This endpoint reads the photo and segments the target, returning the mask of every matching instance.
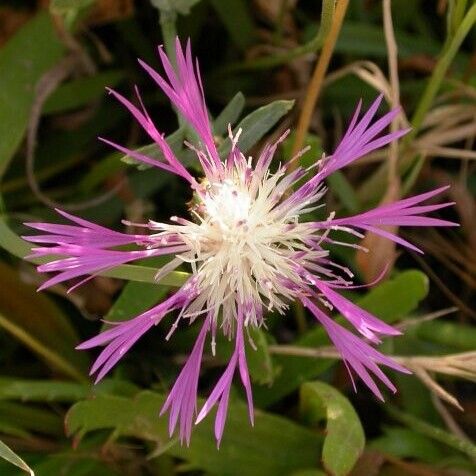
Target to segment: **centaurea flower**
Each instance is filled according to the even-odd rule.
[[[380,227],[386,225],[409,226],[450,226],[454,223],[421,215],[452,204],[424,205],[420,203],[444,191],[444,187],[346,218],[335,218],[333,212],[323,221],[303,221],[304,214],[318,207],[326,191],[324,178],[366,154],[400,138],[408,131],[383,132],[400,111],[396,108],[374,122],[381,95],[360,118],[360,102],[343,138],[332,155],[321,158],[313,167],[289,169],[289,162],[271,172],[270,165],[278,146],[285,139],[286,133],[274,143],[265,146],[256,160],[244,156],[239,147],[239,132],[234,136],[230,130],[231,150],[225,159],[221,160],[213,138],[198,67],[193,61],[189,42],[184,52],[178,39],[176,45],[176,70],[161,47],[159,53],[165,73],[165,78],[142,61],[140,63],[197,133],[201,143],[194,148],[204,174],[204,180],[198,180],[181,164],[148,114],[137,91],[139,108],[115,91],[110,91],[130,112],[161,150],[164,160],[160,161],[104,139],[111,146],[143,163],[159,167],[187,181],[196,197],[188,218],[173,217],[166,223],[150,220],[145,226],[150,234],[129,234],[113,231],[58,210],[71,224],[30,223],[26,225],[46,233],[24,238],[42,246],[33,249],[33,256],[62,255],[49,263],[38,266],[39,272],[57,272],[40,289],[74,278],[85,277],[82,282],[103,271],[134,260],[163,255],[174,257],[157,273],[157,281],[184,263],[190,267],[191,275],[184,285],[162,303],[126,322],[114,323],[112,327],[78,346],[82,350],[105,345],[90,371],[96,375],[96,382],[102,379],[140,337],[175,309],[180,311],[167,337],[171,335],[181,320],[201,321],[201,329],[191,353],[166,400],[161,412],[170,412],[169,429],[172,435],[178,423],[180,440],[189,443],[194,421],[199,423],[216,404],[215,433],[218,444],[222,437],[232,381],[237,371],[244,387],[249,408],[249,417],[253,424],[253,407],[251,385],[246,361],[245,332],[252,327],[261,327],[265,321],[265,311],[274,310],[284,315],[292,301],[301,302],[324,328],[340,353],[351,375],[354,371],[379,399],[384,399],[374,380],[378,379],[391,390],[396,390],[379,365],[403,372],[407,370],[371,346],[380,342],[382,336],[397,336],[400,332],[338,294],[338,290],[352,287],[352,273],[331,260],[325,245],[333,242],[329,231],[339,230],[361,237],[363,232],[373,232],[415,251],[420,251],[413,244]],[[197,416],[197,392],[202,355],[208,337],[214,350],[216,334],[220,331],[229,338],[235,338],[235,347],[227,367]],[[363,338],[359,337],[337,323],[322,310],[322,305],[339,311]],[[116,249],[121,245],[137,245],[135,250]]]

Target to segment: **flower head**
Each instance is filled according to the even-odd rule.
[[[326,245],[333,242],[330,230],[339,230],[361,237],[361,231],[373,232],[419,252],[411,243],[379,227],[383,225],[414,226],[450,226],[454,223],[422,215],[451,204],[420,205],[426,200],[442,192],[442,188],[346,218],[335,218],[332,212],[325,221],[305,221],[304,214],[321,206],[326,189],[324,180],[328,175],[364,155],[401,137],[406,131],[384,132],[399,110],[393,110],[376,121],[374,117],[382,99],[381,95],[361,118],[359,104],[345,135],[333,154],[323,158],[307,170],[300,167],[290,170],[287,165],[279,165],[273,173],[270,165],[279,144],[287,135],[264,147],[258,159],[246,158],[239,148],[239,131],[234,136],[230,130],[231,149],[224,161],[220,158],[212,134],[198,68],[193,61],[189,42],[184,51],[177,39],[176,49],[177,69],[173,68],[161,47],[159,53],[165,72],[165,78],[145,63],[140,63],[197,133],[201,142],[194,150],[203,170],[204,180],[195,179],[180,162],[154,124],[138,96],[139,108],[115,91],[110,91],[131,113],[161,150],[164,160],[157,160],[104,139],[108,144],[140,161],[178,175],[189,183],[196,197],[188,217],[171,217],[167,223],[152,221],[143,226],[150,232],[143,235],[119,233],[91,223],[58,210],[71,224],[30,223],[26,225],[46,233],[25,238],[41,246],[33,250],[33,256],[58,255],[62,256],[38,267],[39,272],[58,272],[43,284],[41,289],[77,277],[88,279],[99,272],[134,260],[168,254],[173,258],[157,273],[157,281],[185,262],[192,274],[187,282],[165,301],[131,320],[115,324],[110,329],[79,345],[79,349],[105,346],[91,369],[97,381],[103,378],[140,337],[175,309],[179,312],[167,337],[171,336],[181,321],[201,321],[201,329],[190,355],[167,398],[162,411],[170,413],[169,428],[172,435],[178,423],[181,441],[189,442],[194,421],[200,422],[216,404],[215,432],[218,443],[223,434],[231,385],[234,375],[238,373],[246,393],[251,423],[253,419],[252,391],[246,362],[245,333],[248,328],[263,326],[266,312],[273,310],[285,315],[291,301],[301,302],[325,328],[331,340],[342,355],[350,373],[355,372],[376,396],[383,399],[374,379],[378,379],[391,390],[396,390],[378,365],[383,365],[403,373],[407,370],[373,348],[386,335],[396,335],[400,332],[342,297],[337,290],[352,286],[352,273],[331,260]],[[202,355],[208,337],[214,350],[217,331],[235,339],[235,347],[227,367],[197,416],[197,391]],[[319,304],[338,310],[363,338],[340,326],[324,312]],[[115,247],[135,244],[137,249],[125,251]]]

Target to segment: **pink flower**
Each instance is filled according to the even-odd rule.
[[[169,224],[152,221],[145,225],[150,234],[132,235],[116,232],[58,210],[71,224],[30,223],[26,225],[46,233],[25,238],[42,246],[33,249],[33,256],[60,255],[48,263],[39,266],[37,271],[58,273],[43,284],[40,289],[74,278],[87,279],[104,270],[139,259],[161,255],[171,255],[171,261],[158,272],[158,279],[184,263],[190,267],[191,277],[180,289],[159,305],[128,321],[119,323],[80,345],[79,349],[105,346],[91,369],[99,382],[140,337],[172,311],[179,310],[179,314],[171,328],[170,336],[180,320],[203,321],[196,342],[161,411],[170,413],[169,428],[172,435],[178,423],[181,440],[189,443],[194,422],[199,423],[216,404],[215,434],[219,444],[223,434],[231,385],[237,371],[246,393],[251,423],[253,419],[252,391],[247,367],[244,334],[246,328],[264,325],[264,310],[275,310],[284,315],[292,301],[301,301],[324,327],[351,373],[355,372],[378,398],[384,399],[373,378],[378,379],[391,390],[396,389],[378,366],[383,365],[401,372],[408,371],[371,346],[380,342],[381,336],[398,335],[398,331],[338,294],[339,289],[351,287],[350,271],[332,262],[324,245],[333,241],[328,232],[337,229],[359,236],[361,231],[373,232],[411,249],[418,250],[409,242],[379,227],[383,225],[412,226],[453,226],[453,223],[423,215],[451,204],[425,205],[421,203],[444,191],[445,187],[383,206],[355,216],[335,219],[332,213],[326,221],[305,222],[302,215],[318,206],[326,191],[323,181],[329,174],[370,152],[400,138],[407,131],[383,132],[398,112],[394,109],[375,121],[374,117],[382,99],[381,95],[361,118],[359,105],[343,138],[333,154],[316,163],[317,173],[298,167],[290,172],[285,164],[272,173],[269,167],[279,143],[285,139],[285,134],[275,144],[267,145],[254,163],[243,155],[239,148],[239,132],[234,136],[230,133],[232,148],[225,160],[221,160],[214,142],[198,68],[192,59],[190,42],[184,51],[176,40],[177,71],[160,47],[159,52],[165,72],[165,78],[144,63],[140,63],[198,134],[201,143],[195,150],[206,180],[197,181],[177,159],[161,133],[156,128],[139,98],[140,109],[116,92],[110,91],[131,113],[162,151],[164,162],[154,159],[104,139],[108,144],[140,161],[178,175],[189,183],[196,196],[196,204],[191,207],[190,218],[171,217]],[[235,341],[235,349],[223,374],[197,416],[197,392],[202,355],[209,336],[213,350],[218,329]],[[359,337],[336,323],[315,304],[319,301],[330,308],[336,308],[363,337]],[[137,249],[124,251],[115,247],[134,244]],[[294,191],[293,186],[305,177],[307,181]]]

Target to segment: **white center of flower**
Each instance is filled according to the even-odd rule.
[[[302,282],[302,270],[312,261],[315,270],[320,267],[314,263],[328,254],[320,247],[314,230],[305,223],[299,223],[299,216],[310,203],[291,204],[287,207],[280,207],[289,182],[280,168],[274,175],[267,172],[260,174],[244,166],[228,170],[228,177],[208,183],[199,194],[197,204],[192,209],[192,214],[197,218],[196,222],[178,219],[176,225],[154,223],[153,228],[163,231],[156,236],[174,235],[187,245],[190,251],[180,254],[176,263],[189,262],[198,287],[198,295],[184,311],[183,316],[193,318],[201,314],[210,312],[215,322],[220,321],[224,332],[231,334],[237,317],[237,306],[245,310],[245,325],[260,325],[263,321],[264,308],[282,313],[296,296],[296,288],[293,284]]]
[[[210,187],[211,191],[207,193],[204,199],[204,206],[206,213],[210,220],[218,225],[225,234],[231,231],[235,231],[236,227],[239,227],[247,221],[249,216],[251,205],[251,198],[247,190],[240,190],[230,179],[220,183],[215,183]]]

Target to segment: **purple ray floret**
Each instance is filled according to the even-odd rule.
[[[170,338],[182,320],[192,324],[199,320],[200,330],[190,355],[167,397],[160,414],[168,412],[170,436],[178,429],[181,442],[189,445],[193,426],[205,418],[216,405],[215,436],[219,446],[224,432],[232,382],[238,373],[248,405],[250,422],[254,421],[252,390],[247,364],[245,336],[250,329],[264,326],[267,309],[284,315],[293,301],[301,302],[324,328],[348,369],[352,380],[356,374],[378,398],[384,400],[377,381],[392,391],[397,390],[380,367],[384,366],[398,372],[409,371],[374,348],[386,336],[396,336],[401,332],[339,294],[341,289],[354,289],[351,271],[332,261],[326,248],[327,244],[346,245],[333,239],[330,231],[339,230],[361,238],[365,232],[374,233],[412,250],[420,250],[387,228],[410,226],[453,226],[457,224],[427,214],[451,206],[451,202],[436,204],[427,202],[446,191],[444,187],[348,217],[336,218],[332,211],[325,221],[306,221],[309,212],[323,205],[326,177],[359,158],[400,138],[408,131],[387,132],[387,128],[400,111],[395,109],[376,119],[383,96],[379,96],[363,115],[359,103],[345,134],[333,153],[323,157],[311,168],[296,167],[293,171],[286,165],[270,166],[277,148],[286,138],[286,132],[275,143],[266,145],[256,160],[244,156],[239,147],[240,130],[234,135],[230,130],[231,150],[225,158],[220,158],[213,136],[198,66],[193,58],[189,41],[184,51],[177,39],[176,48],[176,69],[160,47],[159,55],[165,74],[160,74],[147,64],[139,62],[198,135],[199,143],[192,146],[203,171],[203,177],[196,179],[177,158],[162,133],[157,130],[136,89],[138,106],[115,91],[109,91],[131,114],[154,142],[161,154],[160,160],[126,148],[107,139],[103,141],[138,161],[177,175],[187,182],[195,195],[188,217],[172,217],[166,222],[150,221],[142,226],[145,234],[130,234],[112,230],[58,210],[66,223],[26,223],[41,234],[24,237],[36,245],[29,257],[51,257],[51,261],[38,266],[38,272],[51,274],[39,289],[78,279],[70,290],[101,272],[141,259],[169,255],[171,260],[157,272],[157,281],[180,266],[187,266],[191,274],[185,284],[161,303],[129,320],[118,323],[78,346],[81,350],[104,347],[91,368],[97,382],[105,376],[143,335],[174,311],[178,312],[165,339]],[[234,340],[234,347],[227,366],[201,409],[197,413],[197,397],[201,364],[208,337],[214,355],[217,331]],[[355,328],[356,334],[338,324],[327,311],[336,309]]]

